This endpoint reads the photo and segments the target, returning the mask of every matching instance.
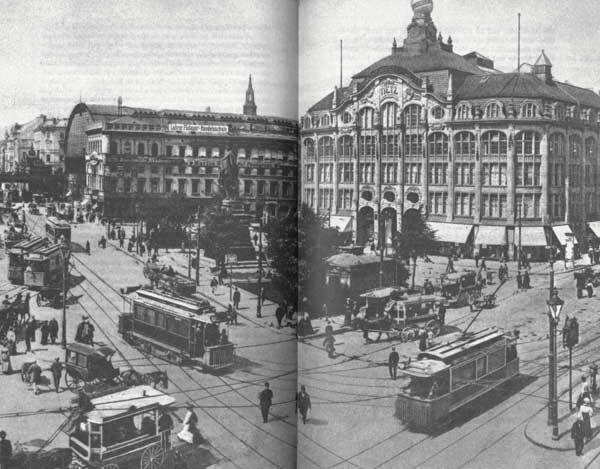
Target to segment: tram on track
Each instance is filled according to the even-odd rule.
[[[431,348],[419,354],[416,360],[405,362],[398,371],[410,382],[399,392],[396,403],[396,416],[410,428],[427,432],[432,432],[447,424],[457,411],[467,406],[474,400],[489,392],[519,374],[519,360],[517,352],[517,337],[496,328],[488,328],[475,333],[466,333],[457,339]]]
[[[217,313],[215,308],[208,301],[174,296],[167,293],[144,289],[140,289],[130,298],[131,312],[119,315],[119,332],[125,340],[143,351],[160,357],[178,365],[191,362],[196,362],[209,371],[221,370],[234,366],[234,344],[230,342],[225,333],[226,342],[219,325],[227,320],[225,315]]]
[[[63,236],[67,243],[70,243],[71,237],[71,226],[67,221],[61,220],[55,217],[48,217],[46,222],[45,227],[46,236],[54,243],[59,243],[61,239],[61,236]]]
[[[50,287],[57,287],[62,279],[62,273],[64,258],[62,251],[62,246],[55,244],[51,245],[26,254],[25,261],[30,266],[26,268],[24,274],[24,284],[29,288],[38,290]]]
[[[27,265],[26,256],[33,251],[47,246],[48,240],[42,237],[33,237],[32,239],[20,241],[7,251],[9,259],[8,264],[8,279],[12,284],[23,285],[24,283],[24,273]]]

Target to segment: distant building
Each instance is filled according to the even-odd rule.
[[[432,21],[433,0],[412,0],[414,15],[402,47],[393,41],[391,54],[357,73],[345,87],[336,89],[309,108],[301,123],[302,201],[326,215],[341,229],[350,231],[358,244],[391,244],[396,231],[418,211],[423,211],[443,246],[457,248],[467,254],[476,248],[484,255],[497,256],[506,253],[513,258],[520,243],[525,251],[541,258],[548,244],[566,245],[570,232],[583,244],[590,228],[600,236],[600,176],[598,155],[600,96],[593,91],[555,80],[548,56],[543,50],[534,65],[506,74],[495,69],[493,61],[479,53],[456,54],[451,37],[444,40]]]
[[[140,210],[157,212],[172,203],[177,193],[181,198],[182,208],[189,209],[213,204],[217,193],[221,159],[230,151],[236,156],[239,169],[239,193],[246,211],[253,212],[258,199],[264,198],[266,212],[273,216],[295,209],[297,201],[297,161],[298,129],[296,121],[275,117],[257,116],[254,92],[250,79],[243,108],[244,114],[215,113],[208,109],[203,112],[171,110],[156,110],[123,106],[120,97],[117,106],[78,103],[69,116],[66,139],[66,165],[72,182],[78,180],[86,198],[98,207],[105,216],[123,218],[138,217]]]
[[[64,142],[67,123],[67,119],[53,118],[48,118],[42,115],[43,120],[40,123],[34,130],[33,135],[33,148],[37,157],[42,164],[51,168],[53,174],[64,173],[65,159],[65,149]]]

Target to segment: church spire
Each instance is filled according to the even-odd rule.
[[[250,74],[249,77],[248,87],[246,93],[246,98],[245,103],[243,107],[243,115],[257,116],[257,107],[255,103],[253,86],[252,85],[252,79]]]

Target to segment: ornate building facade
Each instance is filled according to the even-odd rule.
[[[72,110],[67,135],[67,151],[68,167],[75,175],[81,167],[84,173],[85,197],[97,204],[105,216],[124,218],[139,216],[140,204],[147,213],[169,206],[169,200],[177,193],[187,209],[213,204],[218,191],[218,183],[221,159],[232,153],[239,169],[239,194],[246,211],[254,211],[258,200],[264,200],[266,212],[273,217],[295,209],[297,202],[298,173],[297,169],[298,127],[296,121],[257,115],[252,84],[250,79],[242,114],[213,113],[208,109],[204,112],[141,109],[123,106],[120,99],[117,106],[96,105],[80,103]]]
[[[554,80],[551,63],[543,50],[534,65],[523,65],[515,73],[503,73],[495,69],[493,61],[474,51],[463,56],[455,53],[451,37],[444,41],[432,21],[433,0],[412,0],[413,18],[402,47],[394,39],[391,54],[355,75],[347,86],[336,89],[310,108],[301,121],[301,200],[321,213],[329,214],[332,225],[352,232],[357,244],[391,242],[395,232],[418,210],[425,214],[439,241],[469,250],[475,247],[490,255],[515,254],[518,246],[541,257],[547,245],[585,242],[587,229],[600,232],[600,182],[598,156],[600,96],[593,91]]]

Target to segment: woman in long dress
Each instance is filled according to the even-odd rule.
[[[177,437],[181,440],[191,444],[198,440],[196,436],[198,432],[196,426],[198,419],[193,409],[193,405],[191,403],[187,405],[187,412],[183,421],[182,430],[178,433]]]

